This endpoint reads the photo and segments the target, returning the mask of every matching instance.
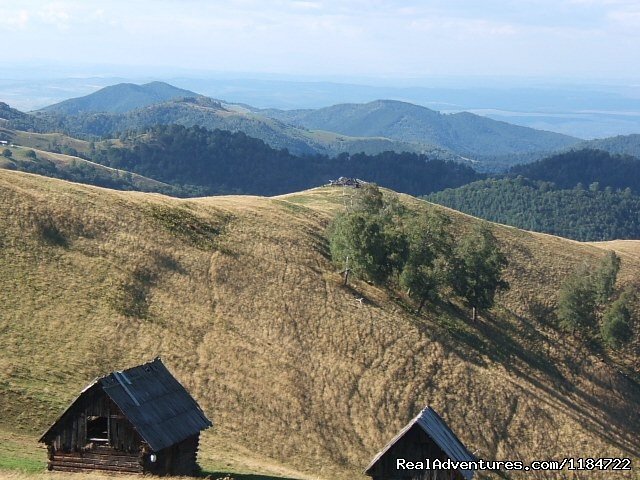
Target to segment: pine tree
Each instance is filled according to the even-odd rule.
[[[562,285],[559,292],[557,314],[560,326],[566,330],[570,331],[574,331],[579,328],[586,328],[591,327],[596,323],[595,310],[597,299],[597,294],[595,290],[594,284],[589,274],[588,267],[584,266],[568,278],[566,282]]]
[[[606,304],[613,295],[618,274],[621,265],[621,261],[614,251],[609,251],[600,263],[600,265],[594,275],[594,288],[596,296],[596,302],[600,305]]]

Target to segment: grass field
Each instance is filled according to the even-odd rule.
[[[32,471],[44,453],[36,447],[19,448],[26,440],[30,445],[89,381],[103,373],[133,365],[159,355],[201,404],[215,425],[203,438],[200,459],[205,470],[304,479],[357,479],[373,455],[425,404],[433,405],[470,449],[485,459],[553,459],[566,457],[627,456],[640,460],[639,335],[624,351],[608,351],[556,330],[552,312],[560,282],[581,263],[593,264],[609,249],[616,249],[622,258],[621,286],[637,281],[640,265],[639,242],[585,244],[502,226],[492,227],[510,258],[507,276],[512,288],[500,296],[497,307],[472,323],[466,308],[457,302],[432,305],[417,317],[404,296],[356,280],[346,289],[328,258],[325,231],[332,215],[341,209],[351,192],[329,187],[275,198],[235,196],[182,200],[151,194],[112,191],[14,172],[0,171],[0,427],[6,440],[0,449],[3,465]],[[453,220],[460,233],[479,220],[442,208]],[[403,195],[402,199],[413,209],[439,208]],[[525,478],[559,478],[530,475]]]

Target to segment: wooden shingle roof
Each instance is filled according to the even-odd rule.
[[[195,400],[167,369],[159,358],[152,361],[123,371],[117,371],[97,379],[83,390],[83,394],[91,388],[99,385],[110,399],[115,403],[142,438],[154,451],[158,451],[181,441],[211,426],[212,422],[206,416]],[[50,432],[54,430],[58,421],[43,435],[41,441],[47,438]],[[81,399],[82,395],[72,403]],[[66,415],[63,414],[59,421]]]
[[[398,433],[374,458],[364,472],[369,473],[380,458],[404,436],[414,425],[418,425],[444,452],[452,461],[474,461],[477,459],[467,449],[439,415],[428,405]],[[474,474],[472,470],[465,470],[459,469],[460,472],[466,480],[471,480]]]

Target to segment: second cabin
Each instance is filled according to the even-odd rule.
[[[439,415],[430,407],[426,407],[393,438],[374,458],[365,471],[373,480],[473,480],[474,471],[461,469],[451,470],[434,469],[427,467],[422,469],[406,468],[407,465],[431,464],[435,460],[445,461],[449,459],[459,462],[472,462],[477,460],[467,449]]]
[[[53,425],[45,433],[40,440],[48,446],[48,470],[63,471],[87,471],[94,470],[162,475],[193,475],[197,470],[196,460],[200,431],[213,426],[195,400],[167,369],[159,358],[151,362],[122,371],[117,371],[97,379],[87,386]]]

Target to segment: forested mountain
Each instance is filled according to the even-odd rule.
[[[586,188],[596,181],[601,188],[610,187],[617,189],[631,188],[635,193],[640,192],[640,160],[626,155],[617,155],[599,150],[586,149],[584,150],[574,150],[556,155],[528,164],[516,166],[511,169],[511,173],[519,175],[535,180],[540,180],[554,183],[559,188],[572,188],[581,182]]]
[[[633,134],[629,135],[621,135],[613,137],[592,140],[583,142],[575,146],[576,149],[594,149],[603,150],[613,154],[622,154],[629,155],[640,158],[640,134]]]
[[[123,83],[103,88],[91,94],[78,98],[74,98],[43,108],[41,112],[69,115],[104,112],[113,113],[123,113],[143,107],[182,97],[193,97],[198,95],[193,92],[178,88],[163,82],[158,81],[140,85],[129,83]]]
[[[591,189],[578,188],[570,189],[556,189],[548,182],[534,181],[520,177],[513,178],[481,180],[455,189],[449,189],[428,195],[427,200],[485,219],[525,229],[552,234],[583,241],[596,241],[618,239],[640,239],[640,196],[634,195],[628,190],[596,189],[594,184]]]
[[[404,102],[388,100],[380,100],[364,104],[343,104],[315,110],[266,110],[261,113],[304,128],[327,130],[354,136],[382,136],[398,140],[437,145],[463,155],[499,155],[534,152],[538,151],[545,152],[557,150],[578,143],[579,139],[565,135],[518,126],[494,120],[466,112],[451,114],[442,114],[424,107]]]
[[[358,177],[403,192],[414,194],[424,194],[445,188],[463,185],[483,177],[469,167],[458,163],[430,159],[424,155],[387,152],[371,156],[364,154],[343,154],[333,158],[318,156],[298,157],[284,150],[275,150],[262,141],[243,134],[218,130],[210,131],[203,128],[173,125],[154,127],[144,134],[123,138],[124,146],[114,146],[93,152],[91,159],[107,166],[134,172],[160,181],[187,188],[189,192],[198,194],[242,193],[273,195],[321,185],[340,176]]]

